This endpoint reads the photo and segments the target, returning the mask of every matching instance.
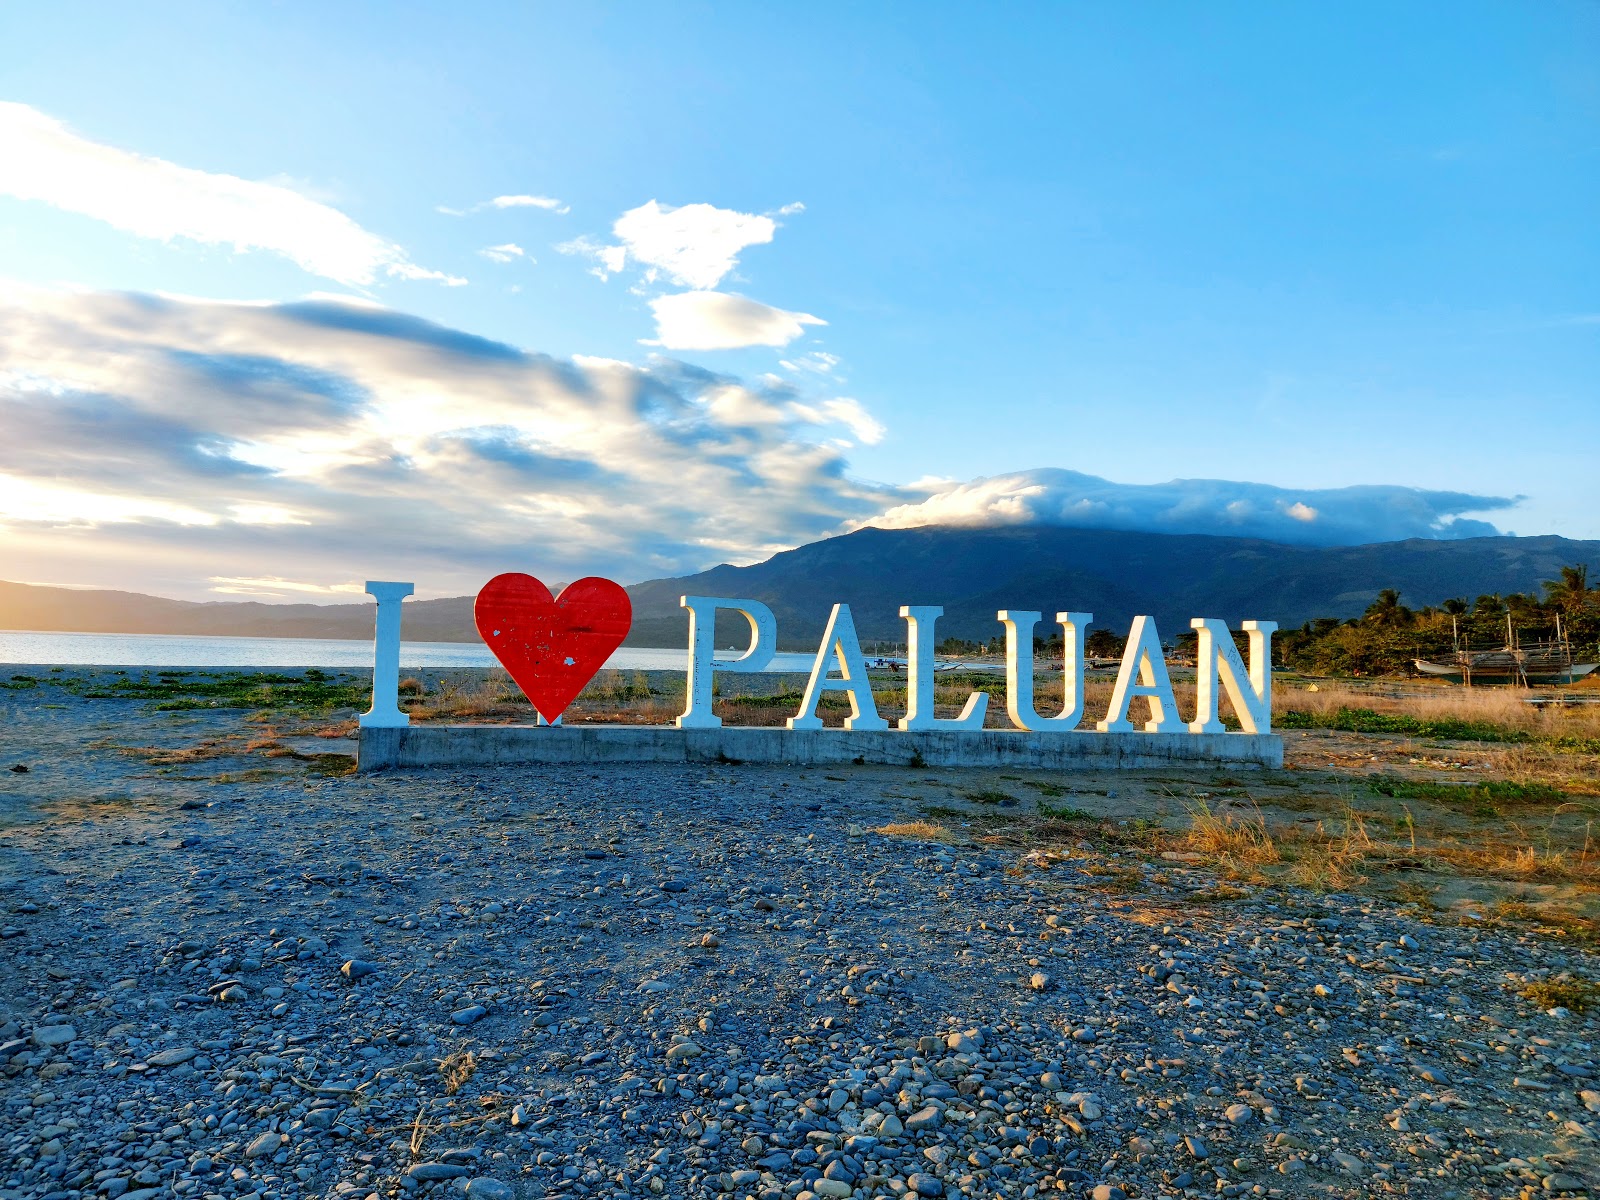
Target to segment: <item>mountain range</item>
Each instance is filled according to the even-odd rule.
[[[688,623],[677,598],[684,593],[762,600],[773,607],[782,649],[814,649],[833,602],[849,602],[862,640],[903,641],[902,604],[943,604],[938,635],[985,639],[998,632],[997,609],[1039,609],[1047,622],[1063,609],[1094,612],[1097,624],[1123,633],[1135,613],[1151,613],[1167,637],[1185,628],[1192,616],[1273,620],[1288,628],[1319,616],[1356,617],[1382,588],[1396,588],[1409,606],[1436,604],[1451,596],[1534,591],[1564,565],[1600,561],[1600,543],[1547,536],[1404,541],[1340,547],[1293,546],[1253,539],[1034,526],[977,528],[934,526],[899,530],[869,528],[802,546],[745,568],[724,565],[686,577],[646,581],[629,587],[636,613],[628,645],[683,646]],[[0,582],[0,629],[364,639],[372,636],[372,602],[337,604],[181,601],[127,592],[71,589]],[[406,602],[403,635],[411,641],[475,641],[471,596]],[[718,645],[742,643],[745,623],[737,616],[718,628]],[[536,564],[506,564],[508,568],[538,571]]]

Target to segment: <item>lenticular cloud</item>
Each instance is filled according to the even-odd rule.
[[[1173,533],[1253,537],[1294,544],[1321,545],[1359,544],[1412,538],[1447,539],[1495,535],[1500,532],[1491,524],[1464,515],[1509,508],[1515,499],[1385,485],[1358,486],[1335,489],[1287,489],[1265,484],[1217,480],[1178,480],[1152,485],[1123,484],[1068,470],[1038,469],[965,482],[933,485],[924,499],[894,507],[867,523],[877,526],[899,528],[941,524],[960,525],[1037,524]]]

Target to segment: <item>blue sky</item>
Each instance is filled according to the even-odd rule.
[[[113,405],[252,465],[229,502],[263,519],[241,523],[179,479],[133,464],[120,480],[57,446],[48,479],[12,462],[12,507],[0,534],[29,579],[93,584],[128,569],[149,589],[188,595],[255,578],[286,580],[284,594],[347,584],[349,548],[311,537],[336,524],[358,539],[375,494],[285,465],[262,446],[336,436],[325,426],[210,429],[206,384],[148,372],[152,355],[243,354],[258,374],[336,374],[379,415],[360,431],[393,430],[414,470],[443,444],[607,466],[638,536],[614,528],[588,556],[630,578],[739,559],[874,519],[1056,519],[1344,541],[1483,528],[1600,537],[1594,452],[1600,424],[1600,8],[1550,5],[538,6],[269,5],[19,6],[0,11],[0,100],[14,103],[10,133],[106,159],[129,179],[76,202],[68,183],[0,177],[0,270],[21,313],[0,369],[27,380],[13,417],[53,404]],[[633,395],[663,388],[716,425],[716,454],[695,441],[695,464],[747,456],[664,524],[649,515],[653,465],[630,458],[638,433],[617,417],[609,439],[571,433],[547,411],[501,412],[479,358],[456,363],[458,420],[411,425],[397,340],[304,343],[289,315],[225,302],[293,302],[316,292],[350,298],[564,363],[580,376],[630,367]],[[528,533],[495,524],[480,548],[451,558],[448,532],[415,553],[448,591],[490,562],[494,545],[561,542],[558,571],[582,567],[582,525],[600,499],[565,506],[522,458]],[[170,227],[136,210],[140,171],[131,155],[172,165],[178,192],[229,176],[270,188],[217,213],[160,191]],[[131,333],[117,292],[186,297],[158,323]],[[1239,481],[1230,489],[1151,488],[1184,479]],[[297,194],[318,213],[273,210]],[[67,489],[121,504],[70,504]],[[399,568],[405,545],[374,555]]]

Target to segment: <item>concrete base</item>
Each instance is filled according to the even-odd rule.
[[[1281,737],[1272,734],[1106,733],[1087,731],[1036,733],[1006,730],[971,732],[881,732],[738,727],[684,731],[671,726],[619,726],[441,725],[423,724],[399,728],[361,728],[359,746],[359,769],[627,762],[724,762],[807,765],[862,763],[914,766],[1001,767],[1062,770],[1137,768],[1219,763],[1280,768],[1284,759]]]

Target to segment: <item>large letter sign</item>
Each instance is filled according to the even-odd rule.
[[[849,695],[852,715],[843,722],[846,730],[887,730],[888,724],[877,712],[865,664],[848,605],[838,604],[833,606],[797,716],[786,720],[789,730],[822,729],[823,724],[815,709],[825,691],[843,691]],[[829,677],[830,660],[835,661],[840,671],[840,678]]]
[[[1063,650],[1064,704],[1060,714],[1046,719],[1037,714],[1033,694],[1033,630],[1042,614],[1036,611],[1002,610],[996,614],[1007,630],[1007,701],[1009,718],[1020,729],[1031,731],[1070,730],[1077,728],[1083,714],[1084,630],[1093,620],[1092,613],[1058,612],[1055,619],[1063,628]]]
[[[1265,734],[1271,731],[1271,637],[1278,627],[1274,622],[1246,621],[1241,626],[1249,635],[1250,661],[1248,676],[1225,622],[1215,618],[1194,618],[1190,626],[1198,631],[1197,676],[1197,710],[1195,719],[1188,726],[1193,733],[1223,733],[1226,729],[1217,716],[1217,684],[1220,676],[1244,732]]]
[[[685,707],[672,727],[614,724],[615,715],[558,729],[563,713],[622,643],[633,625],[630,597],[619,584],[596,576],[577,580],[555,596],[537,578],[510,572],[491,579],[475,598],[475,622],[484,641],[530,700],[536,713],[529,724],[473,733],[471,727],[426,720],[414,725],[398,703],[401,600],[415,591],[411,583],[369,582],[366,589],[377,599],[372,706],[361,718],[361,770],[474,762],[740,762],[1061,768],[1081,766],[1139,767],[1189,761],[1250,763],[1275,769],[1283,764],[1283,739],[1272,734],[1271,651],[1275,622],[1246,620],[1247,656],[1223,619],[1194,618],[1198,650],[1193,720],[1180,716],[1155,622],[1149,615],[1134,616],[1105,717],[1085,729],[1085,632],[1093,614],[1062,609],[1053,615],[1062,632],[1060,708],[1051,682],[1041,713],[1035,667],[1052,681],[1054,664],[1035,664],[1035,633],[1044,613],[1006,608],[994,614],[1006,631],[1006,712],[1010,729],[988,728],[989,690],[964,687],[959,715],[936,715],[937,672],[961,665],[936,662],[936,625],[946,610],[930,603],[896,606],[906,624],[905,709],[894,732],[879,711],[849,604],[833,604],[797,712],[785,721],[786,731],[819,735],[791,737],[781,728],[728,728],[713,709],[716,673],[793,672],[795,666],[776,666],[779,635],[773,608],[760,600],[681,595],[689,632]],[[747,646],[724,646],[725,658],[717,658],[717,621],[735,613],[749,633]],[[840,730],[826,730],[818,706],[829,692],[848,696],[850,713]],[[1242,731],[1231,732],[1218,713],[1225,693]],[[1129,712],[1135,699],[1148,701],[1149,718],[1136,723]],[[901,659],[878,659],[877,668],[898,671]],[[971,614],[963,614],[962,635],[972,636]]]
[[[935,622],[944,610],[939,606],[902,606],[898,614],[908,622],[908,695],[907,715],[898,722],[899,729],[909,731],[943,729],[967,730],[983,728],[988,699],[987,692],[975,691],[969,695],[959,717],[938,719],[934,714]]]
[[[675,721],[679,728],[719,728],[723,722],[712,712],[714,672],[753,673],[767,669],[776,649],[776,621],[769,607],[758,601],[709,598],[685,595],[680,598],[680,605],[689,611],[689,658],[685,710]],[[714,658],[715,617],[718,609],[737,611],[750,625],[750,645],[740,658],[719,661]]]
[[[398,679],[401,638],[401,609],[404,598],[414,594],[414,584],[407,582],[367,581],[364,589],[377,600],[375,623],[373,686],[371,708],[358,718],[360,727],[406,727],[410,721],[409,715],[398,708]]]
[[[1134,618],[1106,718],[1097,722],[1096,728],[1103,732],[1133,732],[1133,727],[1127,718],[1130,701],[1136,697],[1145,697],[1149,703],[1152,717],[1144,725],[1145,732],[1180,732],[1184,727],[1179,715],[1153,618],[1141,615]]]
[[[555,598],[540,580],[522,573],[505,573],[489,581],[476,597],[474,616],[481,637],[528,698],[541,717],[553,724],[626,637],[631,625],[631,601],[621,585],[595,576],[572,582]]]

